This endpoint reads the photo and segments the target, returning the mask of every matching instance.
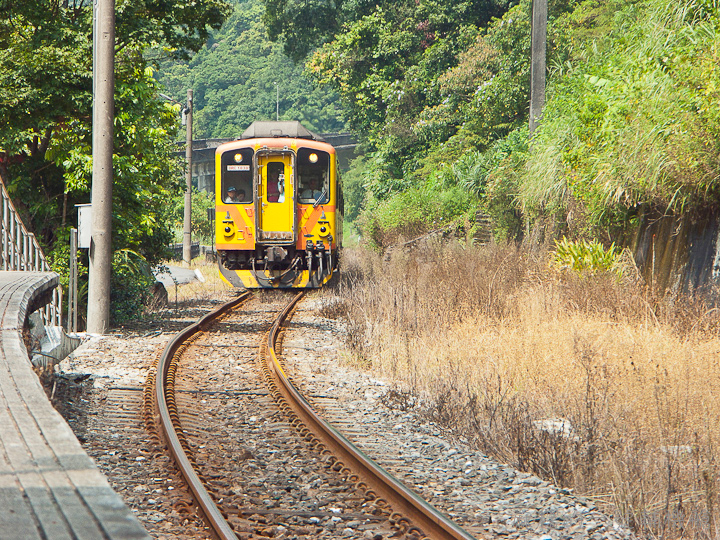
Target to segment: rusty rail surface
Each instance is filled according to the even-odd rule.
[[[321,453],[329,455],[334,469],[347,474],[349,479],[366,493],[367,498],[389,507],[392,512],[390,518],[405,527],[407,532],[417,532],[424,538],[436,540],[472,540],[476,538],[465,531],[374,462],[316,413],[312,407],[286,376],[275,349],[282,326],[306,292],[296,295],[276,319],[261,347],[266,363],[263,367],[272,394],[281,410],[291,419],[291,424]],[[236,540],[237,536],[202,483],[186,450],[187,443],[178,436],[179,416],[173,395],[168,390],[173,388],[177,359],[187,346],[218,317],[250,298],[250,292],[245,294],[221,306],[179,333],[169,342],[159,360],[156,372],[155,397],[165,438],[175,461],[214,532],[222,540]]]
[[[251,294],[246,292],[203,317],[177,334],[167,345],[158,362],[155,395],[162,429],[169,448],[178,467],[210,525],[221,540],[237,540],[237,536],[224,517],[200,479],[189,458],[183,443],[176,432],[176,424],[179,425],[179,416],[173,395],[168,395],[168,389],[174,385],[175,372],[177,367],[173,359],[183,351],[185,343],[207,328],[216,318],[249,299]]]
[[[414,529],[426,537],[435,540],[475,540],[475,536],[470,535],[447,517],[412,491],[364,454],[339,432],[318,415],[302,395],[287,378],[276,354],[275,344],[283,323],[305,292],[300,292],[277,319],[268,335],[266,347],[279,392],[305,427],[295,425],[302,433],[307,431],[306,438],[310,440],[316,439],[336,458],[335,469],[345,471],[369,493],[386,502],[394,512],[391,517],[410,524],[409,532]]]

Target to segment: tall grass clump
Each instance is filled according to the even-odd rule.
[[[720,117],[716,105],[720,83],[717,55],[720,44],[720,21],[716,3],[703,1],[668,2],[664,0],[646,0],[639,2],[581,3],[572,13],[562,17],[554,29],[573,43],[566,62],[554,66],[542,123],[534,137],[533,148],[518,189],[518,197],[524,212],[530,217],[543,210],[562,208],[567,215],[581,213],[587,218],[581,226],[592,229],[610,224],[621,225],[625,216],[642,205],[675,212],[684,212],[717,204],[720,155]],[[592,34],[594,21],[610,15],[613,22],[606,24],[604,36]],[[581,40],[583,31],[590,36]]]
[[[556,270],[549,262],[553,254],[496,246],[482,248],[426,245],[421,253],[394,253],[389,262],[368,251],[345,251],[341,289],[345,304],[348,360],[393,379],[401,390],[414,394],[426,414],[498,458],[595,499],[602,508],[646,538],[716,538],[718,469],[715,446],[720,438],[720,386],[720,316],[698,297],[661,297],[648,290],[634,272]]]

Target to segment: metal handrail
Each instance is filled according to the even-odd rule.
[[[41,247],[33,233],[28,232],[13,204],[6,189],[4,182],[0,177],[0,261],[3,271],[24,271],[47,272],[51,271]],[[62,289],[58,287],[53,290],[52,302],[42,308],[42,314],[45,325],[62,326]]]

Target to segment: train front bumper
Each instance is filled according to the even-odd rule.
[[[294,288],[320,288],[332,278],[334,271],[333,269],[326,270],[322,275],[319,271],[300,270],[287,272],[264,270],[230,270],[219,264],[221,278],[233,287],[250,289],[273,288],[289,289]]]

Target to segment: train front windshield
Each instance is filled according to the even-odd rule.
[[[298,184],[298,202],[303,204],[328,203],[330,196],[330,178],[329,169],[330,157],[328,153],[323,151],[307,148],[299,148],[297,158]]]
[[[222,198],[223,202],[233,204],[231,203],[245,204],[253,202],[253,151],[250,147],[223,153],[221,160],[222,174],[221,189],[222,187]]]

